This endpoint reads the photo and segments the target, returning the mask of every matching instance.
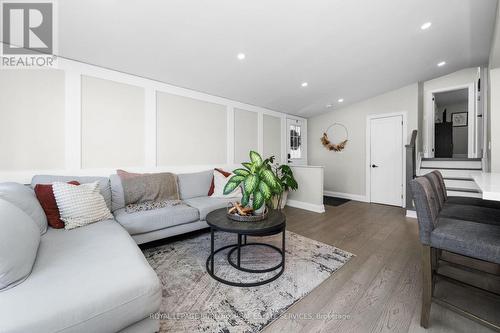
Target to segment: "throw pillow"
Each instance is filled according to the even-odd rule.
[[[113,217],[107,206],[103,196],[99,193],[98,182],[89,183],[78,186],[59,182],[54,182],[53,187],[54,195],[61,215],[61,219],[65,224],[65,229],[72,229],[93,223],[113,218]]]
[[[52,228],[59,229],[64,228],[64,222],[60,218],[60,212],[55,199],[53,191],[53,184],[36,184],[34,190],[37,198],[47,218],[48,223]],[[80,183],[76,181],[71,181],[67,184],[80,185]]]
[[[229,177],[231,174],[231,172],[228,172],[221,169],[215,168],[214,171],[214,175],[217,172],[222,174],[226,177]],[[212,177],[212,179],[210,187],[208,192],[208,196],[212,196],[212,195],[214,192],[214,177]]]
[[[1,198],[13,204],[31,217],[33,221],[37,224],[40,230],[40,234],[44,234],[47,229],[47,218],[32,188],[23,184],[11,182],[8,182],[0,184],[0,198]]]
[[[40,231],[37,225],[33,222],[32,218],[15,205],[6,200],[0,199],[0,292],[10,288],[24,281],[30,274],[35,261],[40,241]]]
[[[242,196],[242,192],[240,187],[238,187],[234,190],[230,194],[226,195],[223,194],[224,188],[227,183],[234,174],[230,174],[230,175],[226,177],[225,175],[221,173],[216,170],[214,170],[214,191],[212,195],[209,197],[218,198],[237,198]]]

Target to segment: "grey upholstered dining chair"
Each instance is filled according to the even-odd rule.
[[[438,271],[441,250],[493,263],[500,264],[500,225],[486,219],[486,223],[475,222],[473,214],[466,219],[462,216],[444,216],[442,212],[448,210],[477,212],[477,206],[451,204],[447,202],[446,189],[441,179],[431,176],[426,177],[418,177],[409,183],[413,196],[417,213],[420,241],[422,245],[423,283],[421,319],[421,326],[427,329],[429,322],[431,303],[435,302],[500,332],[500,326],[482,319],[471,313],[433,295],[435,278],[440,275]],[[464,285],[464,281],[459,283]],[[447,277],[448,280],[454,280]],[[500,210],[495,213],[499,214]]]

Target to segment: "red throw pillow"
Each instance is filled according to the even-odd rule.
[[[36,196],[40,203],[46,215],[48,223],[52,228],[59,229],[64,228],[64,222],[60,218],[60,214],[55,197],[53,191],[52,184],[37,184],[34,189]],[[80,185],[80,183],[76,181],[71,181],[67,184]]]
[[[210,187],[208,192],[208,196],[211,196],[214,192],[214,179],[212,176],[212,179]],[[221,169],[215,168],[214,170],[219,172],[225,176],[226,178],[231,175],[231,172],[228,172]]]

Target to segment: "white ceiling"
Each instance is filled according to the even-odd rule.
[[[438,107],[450,105],[455,104],[467,103],[468,101],[468,89],[460,89],[456,90],[444,92],[434,94],[435,99],[435,103]]]
[[[59,32],[59,55],[69,58],[264,107],[307,117],[336,108],[340,97],[344,98],[345,105],[418,81],[437,77],[463,68],[487,63],[496,11],[496,0],[313,0],[249,0],[245,1],[223,0],[200,1],[190,0],[106,0],[65,0],[58,2]],[[433,22],[430,29],[422,31],[419,26],[428,21]],[[240,51],[247,55],[243,62],[236,57]],[[435,64],[444,59],[448,65],[438,68]],[[310,83],[306,88],[300,87],[303,81]],[[330,109],[324,107],[331,103],[335,106]]]

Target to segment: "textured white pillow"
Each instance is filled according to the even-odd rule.
[[[227,183],[234,174],[232,173],[227,177],[226,178],[223,174],[216,170],[215,169],[213,173],[214,181],[214,191],[211,197],[218,198],[240,198],[242,195],[241,188],[237,187],[234,191],[227,195],[223,195],[224,188]]]
[[[99,221],[114,218],[109,210],[103,197],[99,191],[98,182],[78,185],[74,185],[60,182],[53,182],[53,192],[60,212],[61,220],[65,222],[65,229],[71,229],[83,226]]]

